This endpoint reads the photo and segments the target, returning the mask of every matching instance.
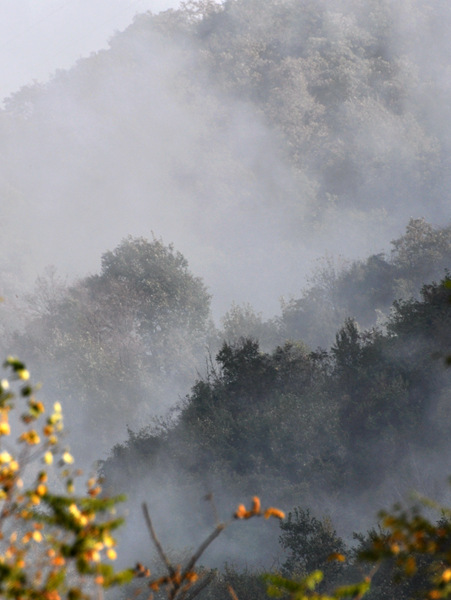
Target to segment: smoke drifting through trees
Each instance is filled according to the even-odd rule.
[[[203,2],[157,16],[143,15],[111,41],[110,49],[91,56],[44,86],[29,86],[11,98],[0,115],[3,155],[0,176],[4,215],[1,237],[5,352],[22,348],[21,356],[41,372],[50,396],[71,395],[67,412],[79,420],[72,431],[88,464],[130,433],[125,445],[116,447],[108,465],[121,464],[121,474],[110,477],[142,496],[151,494],[161,522],[168,525],[183,504],[193,504],[209,487],[225,491],[276,489],[280,500],[293,504],[312,500],[320,489],[325,512],[341,513],[337,498],[350,507],[343,528],[354,520],[353,505],[363,480],[378,504],[395,479],[400,490],[424,481],[423,463],[431,464],[448,443],[441,415],[448,415],[447,377],[426,356],[438,349],[423,323],[445,318],[440,290],[432,286],[418,306],[421,284],[442,278],[450,257],[448,40],[444,34],[451,15],[448,5],[425,6],[422,1],[310,2],[239,0],[218,5]],[[125,261],[126,271],[111,272],[107,262],[126,250],[129,233],[129,248],[156,249],[165,285],[154,270],[144,279]],[[414,295],[418,300],[396,305],[387,330],[365,334],[349,317],[363,328],[386,323],[393,300]],[[178,405],[178,412],[146,431],[151,416]],[[327,253],[331,257],[306,286],[313,258]],[[213,331],[209,312],[210,292],[215,318],[225,313],[222,332]],[[29,302],[24,290],[38,274],[42,279]],[[424,425],[424,437],[413,448],[410,435]],[[236,342],[241,334],[262,339],[263,354],[255,341]],[[42,278],[45,264],[56,263],[57,272]],[[277,310],[280,295],[286,296],[281,315],[268,320]],[[213,365],[208,362],[220,350],[223,337],[229,342]],[[446,326],[433,329],[444,345]],[[254,556],[264,544],[252,537]],[[263,418],[254,432],[253,410]],[[168,246],[170,240],[190,263]],[[375,455],[383,464],[377,470],[372,462]],[[61,376],[75,371],[76,382]],[[180,532],[182,545],[192,532]],[[330,352],[312,351],[318,344]],[[392,255],[384,255],[393,239]]]
[[[427,12],[421,2],[375,2],[369,3],[274,3],[230,2],[194,15],[189,9],[138,18],[130,28],[112,39],[110,50],[97,53],[43,86],[30,86],[11,98],[1,116],[3,155],[2,173],[4,206],[8,213],[3,240],[9,253],[15,240],[25,269],[32,280],[47,264],[56,263],[64,275],[96,269],[99,255],[127,234],[149,236],[151,230],[177,245],[213,291],[215,316],[228,309],[232,300],[249,302],[267,314],[277,310],[278,295],[298,294],[311,257],[329,252],[355,256],[380,251],[403,230],[409,216],[424,216],[439,225],[447,215],[449,121],[445,53],[439,50],[429,58],[427,77],[420,48],[435,46],[449,17],[446,5]],[[421,31],[423,44],[416,38],[414,48],[406,31],[407,25]]]

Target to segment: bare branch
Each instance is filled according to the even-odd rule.
[[[233,600],[238,600],[237,594],[236,593],[234,589],[230,584],[229,586],[228,584],[227,589],[232,599]]]
[[[169,574],[172,578],[175,574],[175,570],[172,565],[164,551],[154,529],[149,513],[148,508],[146,503],[142,503],[142,507],[146,524],[153,542],[156,548],[161,559],[167,567]]]
[[[214,499],[213,493],[209,492],[204,498],[204,500],[209,502],[211,506],[213,513],[214,518],[216,525],[220,524],[220,521],[216,505]]]
[[[195,588],[191,588],[191,592],[186,596],[180,596],[180,600],[192,600],[204,589],[209,585],[216,575],[214,572],[210,572],[207,576],[203,578],[200,582]]]
[[[185,568],[182,574],[182,580],[185,578],[186,574],[190,572],[194,567],[200,557],[206,549],[220,534],[224,530],[226,526],[224,523],[219,523],[213,531],[205,540],[199,547],[193,555]]]

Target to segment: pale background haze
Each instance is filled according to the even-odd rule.
[[[57,69],[68,68],[79,59],[107,46],[109,38],[116,32],[124,29],[132,22],[134,15],[150,10],[154,13],[180,6],[179,0],[0,0],[0,99],[5,98],[22,87],[34,81],[45,82]]]

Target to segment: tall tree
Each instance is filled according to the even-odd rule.
[[[191,274],[186,260],[180,253],[156,239],[150,240],[128,237],[114,250],[103,254],[101,272],[83,279],[68,287],[52,300],[51,306],[33,306],[38,313],[28,325],[24,335],[17,335],[16,344],[24,356],[38,367],[50,390],[69,397],[68,408],[81,423],[85,421],[97,431],[97,439],[104,439],[104,444],[111,443],[111,431],[125,432],[125,424],[140,428],[154,416],[178,401],[178,396],[185,393],[201,366],[211,328],[210,315],[210,298],[201,279]],[[45,280],[40,281],[40,291],[48,292]],[[54,375],[56,365],[63,377]]]

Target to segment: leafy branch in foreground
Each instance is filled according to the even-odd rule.
[[[417,598],[436,600],[451,598],[451,508],[444,507],[428,499],[420,498],[416,505],[408,509],[397,503],[391,511],[381,511],[379,528],[371,530],[367,536],[355,536],[360,542],[360,547],[354,549],[347,558],[342,552],[334,552],[327,557],[327,562],[340,562],[347,565],[338,581],[351,580],[351,584],[334,586],[334,578],[325,577],[326,568],[316,569],[306,573],[301,569],[298,574],[271,573],[264,575],[269,596],[276,598],[288,598],[292,600],[341,600],[346,598],[357,600],[368,596],[369,600],[392,597],[402,600]],[[303,539],[295,541],[307,554],[315,552],[315,545]],[[290,518],[280,524],[284,532],[290,525]],[[434,510],[437,515],[436,521],[425,512]]]
[[[329,591],[323,593],[320,587],[324,579],[324,570],[314,570],[299,578],[285,577],[281,574],[268,574],[263,577],[268,585],[268,595],[277,598],[288,598],[292,600],[340,600],[346,598],[358,600],[367,593],[369,598],[397,597],[401,600],[419,597],[429,600],[439,600],[451,597],[451,508],[444,507],[428,499],[420,498],[420,504],[407,509],[398,504],[390,511],[379,512],[380,520],[379,530],[370,530],[368,538],[360,537],[362,546],[354,551],[354,558],[349,564],[345,574],[346,578],[356,576],[356,567],[367,569],[367,573],[363,580],[331,589],[329,580]],[[345,562],[347,557],[340,553],[332,553],[327,560]],[[424,509],[436,511],[441,517],[435,521],[424,514]],[[281,527],[286,527],[287,522],[283,522]]]
[[[288,597],[292,600],[305,600],[309,599],[322,600],[340,600],[346,598],[351,598],[354,600],[359,600],[370,588],[370,577],[365,578],[363,582],[343,586],[336,588],[332,594],[323,594],[316,591],[317,586],[323,581],[323,574],[321,570],[317,570],[297,581],[286,578],[276,574],[267,574],[264,577],[268,584],[268,595],[275,598]]]
[[[0,387],[0,596],[19,600],[59,600],[63,595],[71,600],[86,598],[93,590],[131,580],[133,571],[115,572],[111,563],[116,557],[114,531],[122,524],[122,519],[114,517],[115,505],[124,498],[118,497],[110,498],[100,497],[101,485],[96,478],[89,478],[85,495],[75,494],[75,478],[82,473],[73,469],[74,460],[68,449],[61,446],[60,439],[64,427],[61,404],[57,401],[49,414],[44,405],[35,395],[36,389],[29,383],[30,375],[24,364],[16,358],[10,356],[3,365],[10,371],[9,379],[1,379]],[[12,411],[23,403],[21,417],[14,416],[14,427],[10,423]],[[17,439],[12,439],[11,431],[17,427],[19,431]]]
[[[206,497],[212,503],[217,523],[215,527],[183,566],[173,565],[157,537],[147,506],[143,505],[144,518],[153,543],[168,573],[156,579],[151,577],[150,571],[139,562],[134,569],[116,572],[111,563],[116,557],[114,532],[123,522],[115,516],[115,505],[125,498],[118,496],[109,498],[103,495],[100,481],[94,477],[88,480],[85,494],[76,494],[76,478],[82,474],[73,467],[74,460],[68,448],[62,446],[63,418],[61,405],[56,401],[51,412],[47,413],[43,402],[35,398],[37,389],[29,383],[30,375],[24,364],[17,358],[9,357],[3,365],[10,370],[11,376],[0,381],[0,597],[18,600],[60,600],[63,596],[70,600],[89,599],[94,592],[113,585],[126,583],[135,578],[145,578],[150,597],[163,588],[169,600],[191,600],[205,588],[214,577],[214,573],[196,568],[199,559],[210,545],[231,522],[219,522],[211,494]],[[250,510],[239,504],[233,519],[247,519],[258,516],[284,518],[284,512],[272,507],[262,511],[259,499],[254,496]],[[24,405],[21,414],[16,418],[16,408],[20,408],[20,402]],[[17,435],[12,440],[12,431],[17,429]]]
[[[380,513],[381,523],[385,529],[374,535],[370,547],[360,553],[359,558],[367,561],[380,562],[386,560],[394,561],[396,569],[394,573],[396,581],[420,576],[421,588],[418,592],[424,593],[425,597],[433,600],[451,597],[451,509],[443,507],[428,499],[420,498],[423,507],[436,510],[441,515],[439,520],[435,522],[424,516],[418,506],[406,510],[397,504],[391,512],[384,511]]]

